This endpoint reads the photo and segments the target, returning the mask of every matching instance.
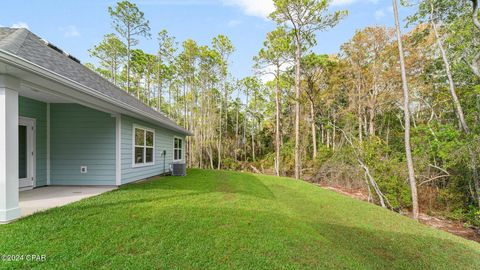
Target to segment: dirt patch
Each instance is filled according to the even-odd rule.
[[[441,217],[436,217],[421,213],[419,216],[419,222],[434,228],[442,230],[467,239],[475,241],[480,243],[480,231],[471,228],[465,227],[463,223],[461,222],[449,220]],[[360,189],[350,189],[338,186],[332,186],[317,184],[321,187],[359,200],[368,201],[368,192],[364,190]],[[405,215],[411,217],[411,213],[405,213]]]
[[[325,189],[331,190],[356,199],[364,201],[368,201],[368,193],[362,189],[350,189],[339,186],[326,185],[322,184],[317,184],[320,186]]]
[[[443,230],[464,238],[475,241],[480,243],[480,233],[475,230],[471,228],[466,228],[461,222],[455,221],[450,220],[439,217],[435,217],[420,213],[419,217],[419,221],[423,224],[439,229]]]

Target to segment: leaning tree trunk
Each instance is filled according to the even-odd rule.
[[[398,14],[397,0],[392,0],[393,4],[393,9],[394,13],[396,30],[397,34],[397,39],[399,54],[399,58],[401,70],[402,84],[404,101],[403,108],[404,112],[405,132],[405,152],[407,161],[408,175],[409,180],[411,189],[412,203],[413,209],[413,218],[418,220],[419,211],[417,189],[414,170],[413,161],[411,150],[410,139],[410,123],[409,100],[409,93],[407,81],[405,65],[404,58],[403,46],[401,38],[402,38],[399,21]]]
[[[433,4],[431,4],[431,22],[434,34],[436,39],[437,45],[439,47],[447,76],[449,84],[449,88],[452,99],[456,110],[457,116],[459,118],[460,124],[465,133],[469,134],[469,129],[465,120],[464,113],[456,92],[455,85],[453,79],[449,62],[437,29],[436,23],[434,21],[433,17],[434,13],[433,8]]]

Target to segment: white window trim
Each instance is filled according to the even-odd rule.
[[[173,157],[172,156],[173,162],[183,161],[184,160],[183,156],[184,158],[185,153],[184,149],[185,139],[181,137],[177,136],[174,136],[172,141],[173,145],[172,149],[173,149],[172,153]],[[181,152],[181,158],[179,159],[175,159],[175,139],[180,139],[182,142],[182,147],[180,148]]]
[[[132,131],[132,167],[135,168],[151,166],[155,166],[155,150],[156,144],[155,129],[150,128],[136,124],[133,124]],[[144,158],[143,156],[144,163],[135,163],[135,149],[136,145],[135,140],[135,129],[142,129],[146,131],[149,131],[153,133],[153,161],[148,163],[145,162],[146,158],[146,150],[144,153]],[[144,138],[144,143],[146,143],[146,138]],[[144,136],[146,137],[146,132]]]

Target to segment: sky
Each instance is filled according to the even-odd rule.
[[[273,0],[131,0],[143,11],[150,22],[152,39],[140,39],[138,47],[149,53],[156,53],[156,33],[165,28],[180,42],[190,38],[202,45],[208,45],[215,36],[222,33],[231,39],[236,49],[231,58],[231,74],[238,78],[252,75],[253,58],[261,48],[267,33],[275,28],[275,24],[266,18],[273,9]],[[88,50],[101,41],[104,35],[114,32],[108,12],[108,6],[114,6],[117,1],[107,0],[2,0],[2,15],[0,19],[0,25],[10,27],[24,27],[82,61],[82,63],[97,62],[89,56]],[[393,26],[392,2],[388,0],[331,0],[331,10],[348,10],[350,14],[334,28],[317,35],[317,45],[314,49],[315,53],[337,54],[341,45],[351,39],[356,30],[373,25],[382,25]],[[414,9],[399,6],[401,20],[412,13]]]

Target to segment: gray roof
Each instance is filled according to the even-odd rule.
[[[101,94],[106,95],[115,101],[127,104],[134,107],[144,113],[144,116],[155,116],[156,120],[163,126],[169,129],[188,135],[191,133],[179,126],[173,121],[161,113],[151,108],[128,93],[116,86],[93,71],[87,68],[67,55],[49,46],[47,42],[26,29],[18,28],[20,29],[0,27],[0,49],[15,55],[18,57],[33,63],[96,91]]]

